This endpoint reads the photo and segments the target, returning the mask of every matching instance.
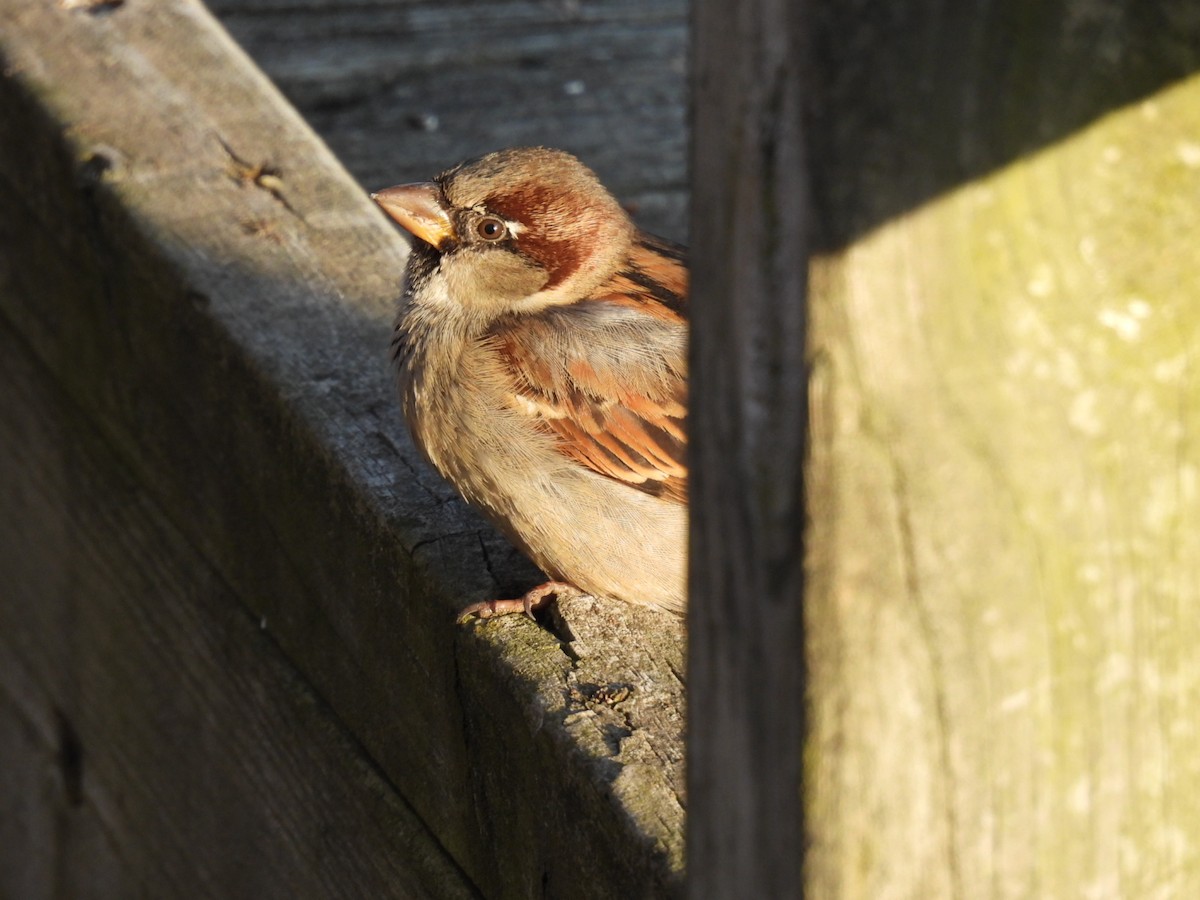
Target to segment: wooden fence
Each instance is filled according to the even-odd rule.
[[[1185,0],[934,4],[695,0],[693,13],[694,545],[687,673],[691,745],[684,789],[682,628],[670,618],[573,600],[555,634],[520,620],[457,628],[453,609],[526,586],[535,574],[416,458],[393,401],[385,346],[406,247],[364,193],[503,143],[556,142],[584,155],[656,231],[684,233],[686,14],[679,2],[303,4],[221,0],[211,7],[303,114],[303,119],[197,1],[1,0],[0,42],[0,897],[648,897],[1200,897],[1197,606],[1200,590],[1198,221],[1200,208],[1200,23]]]

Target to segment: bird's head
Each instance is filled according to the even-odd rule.
[[[428,182],[390,187],[371,195],[386,213],[418,239],[413,253],[445,280],[442,301],[462,304],[485,316],[505,312],[528,312],[582,300],[620,268],[628,253],[636,230],[628,215],[590,169],[566,152],[544,148],[516,148],[495,152],[457,165]]]

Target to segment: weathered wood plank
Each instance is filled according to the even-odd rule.
[[[940,4],[917,1],[886,5],[812,3],[808,152],[817,207],[811,341],[813,431],[806,625],[811,729],[804,747],[806,814],[804,891],[816,897],[1178,897],[1200,892],[1200,822],[1191,803],[1200,769],[1191,760],[1200,679],[1192,658],[1200,557],[1194,428],[1200,409],[1200,381],[1191,363],[1200,335],[1195,299],[1200,181],[1200,22],[1187,2]],[[799,641],[765,662],[749,653],[721,667],[743,642],[765,649],[779,633],[760,638],[732,607],[748,585],[767,598],[764,530],[785,546],[798,547],[799,515],[766,529],[746,509],[762,503],[789,510],[790,482],[754,455],[756,428],[793,426],[803,405],[754,381],[754,363],[786,356],[760,336],[762,279],[772,273],[781,240],[758,227],[758,203],[780,218],[804,198],[804,183],[782,198],[759,169],[797,176],[801,163],[779,164],[781,149],[800,152],[800,136],[776,143],[788,116],[756,118],[761,90],[781,98],[800,78],[771,63],[771,44],[790,34],[781,15],[770,29],[740,10],[776,8],[751,3],[698,6],[695,222],[721,234],[706,252],[697,226],[694,400],[696,532],[692,634],[691,888],[698,894],[798,895],[802,884],[793,869],[765,888],[772,821],[754,801],[773,786],[795,800],[788,767],[802,758],[793,719],[772,678]],[[739,46],[766,47],[749,57],[765,71],[745,80],[735,51],[713,75],[705,60]],[[706,318],[705,290],[719,288],[734,301]],[[728,611],[710,622],[704,605],[714,584]],[[760,744],[713,726],[744,718]],[[733,691],[751,671],[766,696]],[[717,477],[739,467],[744,498]],[[724,111],[726,132],[704,133],[713,111]],[[769,370],[781,381],[802,371],[794,361]],[[720,283],[722,273],[739,273],[744,294]],[[714,837],[735,816],[743,821],[724,842]],[[729,536],[702,519],[735,519]],[[710,795],[741,780],[724,806]],[[777,754],[764,762],[755,750],[774,741]],[[780,455],[793,462],[797,447],[783,439]]]
[[[813,453],[808,608],[811,732],[805,755],[809,822],[807,889],[818,897],[1188,897],[1200,894],[1200,819],[1192,799],[1200,788],[1193,740],[1200,723],[1200,674],[1195,661],[1200,560],[1199,450],[1193,440],[1200,404],[1196,234],[1200,232],[1200,79],[1200,26],[1191,3],[896,4],[856,18],[850,5],[823,4],[817,43],[831,66],[810,143],[823,251],[814,262],[811,296]]]
[[[424,825],[283,657],[271,636],[173,525],[80,409],[68,399],[5,321],[0,319],[0,573],[0,802],[0,895],[13,898],[166,896],[291,898],[299,896],[470,897],[479,896]]]
[[[791,0],[700,0],[695,7],[693,264],[693,326],[691,360],[692,510],[689,633],[689,897],[800,897],[803,838],[800,765],[805,684],[802,609],[805,516],[803,478],[807,428],[805,346],[809,216],[803,132],[805,5]]]
[[[621,616],[586,640],[592,652],[577,661],[548,633],[517,621],[456,630],[451,613],[463,603],[527,587],[533,572],[419,463],[396,414],[386,356],[388,329],[404,256],[403,242],[260,75],[193,2],[127,3],[97,14],[29,0],[0,6],[0,130],[22,138],[0,143],[0,309],[183,535],[221,576],[476,885],[494,896],[525,896],[549,887],[560,896],[655,896],[677,890],[681,871],[680,626],[651,615],[636,631],[656,666],[627,653],[630,620]],[[257,163],[270,163],[278,174],[254,181]],[[631,684],[630,699],[598,701]],[[646,796],[664,800],[648,813]]]

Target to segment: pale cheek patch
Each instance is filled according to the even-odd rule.
[[[545,273],[529,265],[516,255],[499,249],[487,249],[471,255],[465,259],[463,255],[443,259],[442,270],[449,285],[449,293],[464,305],[483,310],[511,304],[515,301],[538,292],[546,281]]]

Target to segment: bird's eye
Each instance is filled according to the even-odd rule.
[[[503,220],[495,216],[484,216],[475,224],[475,232],[480,239],[487,241],[498,241],[504,239],[508,233],[507,225]]]

